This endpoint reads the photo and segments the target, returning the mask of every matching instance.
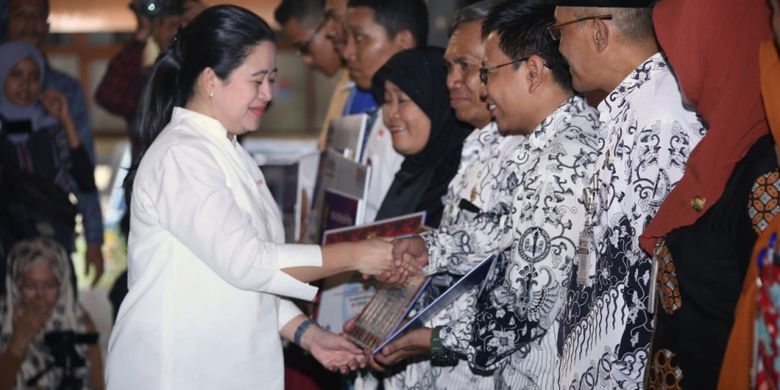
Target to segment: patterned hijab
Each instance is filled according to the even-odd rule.
[[[31,105],[24,107],[18,106],[8,100],[4,92],[5,81],[11,69],[22,60],[26,58],[30,58],[34,60],[38,66],[39,72],[42,87],[45,74],[45,62],[42,54],[35,46],[23,41],[12,41],[0,45],[0,78],[3,88],[0,92],[0,115],[11,121],[30,120],[34,131],[42,128],[51,126],[56,124],[57,120],[46,112],[40,103],[37,102]]]
[[[656,240],[676,228],[691,225],[719,199],[734,168],[758,139],[767,133],[768,128],[762,105],[759,81],[759,44],[771,36],[769,7],[765,0],[718,1],[699,0],[662,0],[654,7],[653,20],[658,40],[678,78],[682,92],[695,107],[708,127],[707,133],[691,154],[682,179],[668,196],[640,239],[641,245],[651,254]],[[704,200],[703,208],[694,211],[692,200],[697,197]]]
[[[83,310],[76,302],[70,276],[71,268],[68,263],[70,260],[63,247],[51,238],[36,238],[18,242],[9,252],[6,279],[6,289],[4,297],[0,302],[0,353],[4,353],[8,347],[14,331],[13,327],[14,309],[23,305],[21,292],[19,286],[30,265],[41,262],[50,266],[59,283],[59,294],[51,315],[39,334],[34,337],[25,355],[17,376],[15,389],[27,389],[26,382],[39,373],[53,361],[48,348],[44,342],[44,335],[49,332],[70,330],[79,333],[86,332],[86,318]],[[38,380],[35,388],[54,389],[60,382],[62,370],[52,369]],[[76,369],[75,374],[84,384],[88,383],[88,363],[86,346],[77,346],[76,350],[87,362],[87,366]]]
[[[406,157],[377,213],[377,220],[424,210],[428,212],[426,224],[434,227],[438,226],[443,210],[441,198],[446,192],[448,183],[458,170],[463,142],[473,128],[458,121],[453,110],[449,104],[449,95],[446,85],[446,73],[443,59],[444,49],[437,47],[425,47],[402,51],[394,56],[381,68],[377,71],[372,81],[372,90],[377,101],[383,101],[385,80],[393,82],[424,112],[431,122],[430,136],[427,145],[417,154]]]

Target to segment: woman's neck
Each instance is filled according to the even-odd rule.
[[[207,116],[219,122],[213,112],[214,111],[208,101],[205,102],[198,98],[193,98],[186,103],[184,108],[191,111],[198,113],[202,115]],[[228,140],[232,142],[236,136],[230,133],[229,131],[225,130],[226,136]],[[226,127],[220,122],[221,126],[226,129]]]

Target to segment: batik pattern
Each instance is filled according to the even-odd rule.
[[[502,136],[493,122],[473,132],[464,142],[459,170],[451,181],[447,193],[443,198],[444,210],[440,228],[460,223],[467,223],[479,213],[459,207],[462,199],[468,201],[480,209],[491,209],[502,195],[495,190],[499,187],[499,178],[492,172],[510,158],[513,151],[517,149],[526,137],[520,135]],[[458,388],[465,386],[474,389],[493,389],[492,379],[474,376],[465,362],[453,367],[432,367],[428,359],[421,359],[416,361],[408,362],[396,374],[387,376],[384,382],[385,389],[419,389]],[[476,289],[472,289],[443,310],[425,326],[432,327],[446,324],[463,315],[465,311],[472,310],[476,299]],[[428,304],[460,275],[468,271],[461,269],[434,275],[433,284],[419,300]]]
[[[641,389],[654,319],[648,311],[651,270],[651,257],[641,249],[638,239],[666,196],[682,176],[688,157],[705,132],[695,114],[683,108],[677,83],[663,56],[658,52],[636,68],[598,107],[608,135],[606,146],[597,160],[595,201],[588,215],[588,223],[592,228],[590,257],[587,265],[588,284],[579,285],[576,276],[580,264],[575,264],[568,283],[559,339],[561,388],[572,389],[612,388]]]
[[[751,190],[748,207],[748,212],[753,224],[754,231],[759,235],[766,228],[774,217],[780,210],[780,204],[777,199],[780,198],[780,173],[776,170],[758,177]]]
[[[504,164],[490,172],[496,199],[492,208],[481,211],[469,222],[452,225],[423,235],[429,249],[428,273],[445,272],[465,273],[490,254],[499,255],[499,263],[474,302],[466,307],[443,328],[440,334],[446,348],[464,355],[472,367],[492,372],[495,388],[549,388],[555,379],[557,318],[563,303],[565,282],[576,252],[575,243],[584,223],[585,211],[580,198],[593,170],[592,165],[603,144],[601,128],[596,111],[588,106],[581,97],[573,97],[567,101],[537,127]]]
[[[669,315],[671,315],[682,307],[682,298],[674,262],[670,252],[663,239],[659,239],[656,248],[656,261],[658,262],[657,281],[658,296],[660,307]]]

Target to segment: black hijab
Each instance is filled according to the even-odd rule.
[[[446,86],[446,73],[443,59],[444,49],[436,47],[427,47],[402,51],[395,55],[381,68],[375,74],[372,81],[372,90],[377,101],[384,101],[384,83],[389,80],[398,86],[427,116],[432,124],[427,145],[417,154],[406,157],[400,169],[397,173],[378,211],[377,219],[383,219],[420,211],[427,211],[426,224],[433,227],[438,226],[442,216],[443,207],[441,199],[446,193],[448,184],[457,171],[460,161],[461,151],[464,140],[473,129],[469,126],[457,120],[454,112],[449,103],[449,95]]]

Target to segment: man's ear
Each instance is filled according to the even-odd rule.
[[[393,43],[402,50],[411,49],[417,46],[416,41],[413,35],[410,30],[404,29],[398,32],[393,39]]]
[[[592,36],[595,47],[598,52],[603,52],[608,47],[610,35],[610,31],[607,25],[604,20],[598,19],[592,19],[593,27],[593,31]]]
[[[528,70],[527,72],[528,92],[531,93],[535,92],[543,83],[545,77],[547,77],[545,70],[546,70],[544,60],[540,56],[536,55],[531,55],[525,62]]]

